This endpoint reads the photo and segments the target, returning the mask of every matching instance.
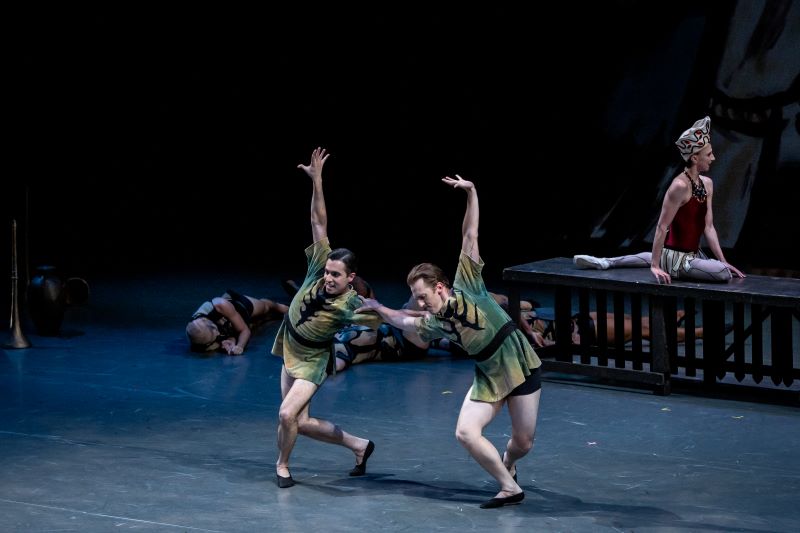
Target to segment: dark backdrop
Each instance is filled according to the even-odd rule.
[[[465,197],[437,181],[456,172],[477,183],[481,202],[481,249],[489,282],[498,280],[503,267],[548,257],[585,252],[615,253],[616,235],[590,240],[590,229],[624,191],[635,187],[644,211],[658,207],[657,183],[665,166],[678,155],[670,143],[677,132],[666,128],[658,142],[644,147],[629,138],[611,135],[609,101],[624,77],[651,70],[654,56],[662,62],[657,71],[688,71],[688,84],[660,89],[678,103],[669,120],[685,126],[702,115],[731,9],[723,6],[621,1],[585,4],[572,2],[523,10],[491,8],[471,12],[389,5],[360,13],[346,8],[287,8],[287,12],[194,10],[26,12],[10,19],[14,38],[11,50],[9,174],[2,189],[6,216],[20,219],[30,265],[53,263],[69,275],[85,277],[205,269],[302,275],[305,265],[301,250],[310,243],[308,178],[297,167],[318,144],[332,152],[324,172],[331,242],[359,253],[364,277],[402,276],[416,262],[427,260],[455,268]],[[686,36],[691,58],[668,46],[678,32]],[[8,230],[4,230],[3,265],[8,264]],[[658,94],[649,115],[658,116]]]

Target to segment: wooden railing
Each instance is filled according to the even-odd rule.
[[[737,382],[758,384],[768,378],[777,386],[790,387],[800,376],[800,342],[793,333],[794,326],[800,319],[800,280],[759,276],[736,278],[726,283],[698,282],[678,280],[669,285],[656,283],[648,268],[623,268],[600,271],[577,269],[569,258],[554,258],[504,269],[503,278],[509,290],[509,311],[512,317],[518,317],[520,294],[529,289],[552,289],[555,293],[555,345],[537,351],[543,359],[544,370],[592,376],[602,379],[642,383],[653,387],[658,394],[669,394],[672,376],[696,377],[700,370],[704,384],[712,385],[732,374]],[[572,343],[571,331],[575,300],[578,313],[596,312],[596,340],[582,335],[579,344]],[[678,324],[675,318],[679,307],[685,312],[681,325],[686,335],[681,354],[678,348]],[[699,353],[694,333],[698,315],[702,317],[703,338]],[[646,345],[642,318],[646,302],[649,321],[649,341]],[[608,343],[608,318],[612,312],[614,343]],[[625,337],[625,314],[630,318],[630,335]]]

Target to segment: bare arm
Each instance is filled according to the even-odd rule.
[[[424,317],[429,313],[420,308],[418,299],[417,301],[412,294],[408,300],[398,312],[406,315],[409,317]],[[423,349],[427,349],[430,347],[430,343],[421,339],[416,329],[412,330],[403,330],[403,336],[404,338],[419,348]]]
[[[222,348],[230,355],[239,355],[243,353],[249,341],[251,334],[251,330],[233,306],[231,302],[223,298],[214,298],[212,301],[214,308],[230,321],[236,333],[236,338],[231,338],[227,339],[222,342]]]
[[[713,183],[711,179],[701,177],[707,192],[707,208],[704,223],[705,223],[704,234],[705,238],[712,252],[717,259],[726,265],[733,274],[741,278],[746,277],[743,273],[728,263],[725,258],[719,242],[717,233],[713,221],[712,205],[713,191]]]
[[[409,296],[409,300],[403,305],[400,311],[405,313],[410,316],[425,316],[426,312],[419,304],[419,301],[412,295]]]
[[[456,173],[456,179],[446,177],[442,179],[444,183],[453,187],[464,189],[467,193],[467,204],[464,219],[462,225],[462,251],[473,259],[476,263],[480,261],[480,256],[478,246],[479,206],[477,192],[473,183],[462,178]]]
[[[410,315],[405,311],[390,309],[374,299],[360,297],[363,305],[354,312],[359,313],[371,310],[377,312],[385,322],[404,331],[413,332],[417,332],[417,323],[422,318]]]
[[[666,236],[667,230],[679,208],[687,202],[687,194],[690,194],[687,184],[680,180],[673,180],[665,195],[655,233],[653,243],[651,263],[651,271],[656,278],[658,282],[670,283],[671,279],[670,275],[660,268],[660,260],[662,251]]]
[[[307,165],[300,164],[296,167],[305,171],[308,176],[312,179],[311,218],[311,223],[313,243],[327,237],[327,214],[322,183],[322,169],[326,160],[330,154],[326,154],[326,150],[319,147],[312,151],[310,163]]]

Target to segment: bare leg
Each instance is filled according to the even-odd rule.
[[[289,477],[289,458],[296,441],[299,430],[298,419],[301,413],[307,412],[310,400],[318,388],[315,384],[305,380],[297,380],[288,375],[286,369],[282,366],[281,375],[281,390],[283,399],[279,412],[279,424],[277,436],[279,455],[276,465],[277,474],[282,477]]]
[[[507,401],[512,427],[512,435],[508,442],[503,458],[503,463],[513,477],[516,472],[516,462],[527,454],[533,446],[538,414],[541,389],[532,394],[520,396],[508,396]]]
[[[504,465],[498,451],[491,442],[482,435],[483,428],[490,423],[501,409],[504,401],[490,403],[470,400],[471,389],[470,387],[463,402],[456,428],[456,437],[478,463],[482,467],[500,483],[500,490],[495,497],[502,498],[520,493],[522,490]]]
[[[282,366],[281,383],[283,401],[280,407],[279,416],[278,440],[279,456],[276,465],[277,473],[284,477],[289,476],[289,457],[299,434],[318,440],[347,447],[355,454],[357,463],[361,462],[369,441],[346,433],[333,423],[320,419],[309,417],[309,406],[311,398],[319,387],[313,383],[305,380],[292,378]]]
[[[268,299],[254,299],[248,297],[253,304],[254,308],[252,315],[255,318],[268,315],[284,314],[288,312],[288,306],[273,301]]]

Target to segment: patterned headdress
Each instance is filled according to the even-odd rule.
[[[706,117],[695,122],[692,127],[683,132],[676,142],[676,144],[684,160],[688,161],[690,157],[701,149],[710,142],[710,117]]]

